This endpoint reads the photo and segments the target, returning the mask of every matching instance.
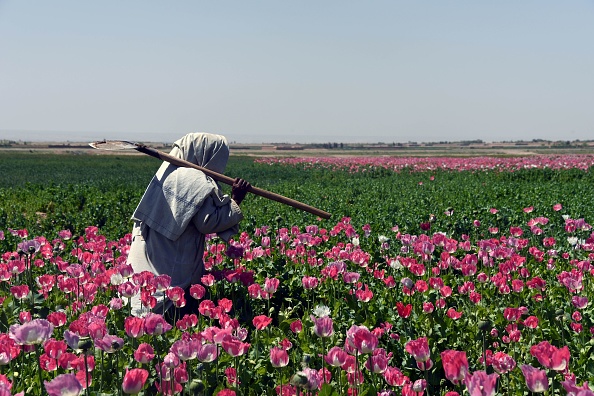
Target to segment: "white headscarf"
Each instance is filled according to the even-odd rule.
[[[214,180],[200,171],[192,168],[183,168],[164,162],[151,181],[132,217],[135,220],[142,221],[152,229],[172,240],[176,240],[183,232],[206,198],[212,195],[215,205],[219,206],[225,204],[229,201],[229,196],[219,196],[219,188]],[[190,133],[175,142],[170,154],[179,158],[219,173],[224,173],[229,155],[229,148],[226,138],[222,136],[204,133]]]

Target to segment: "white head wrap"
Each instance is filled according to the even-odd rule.
[[[226,196],[220,197],[218,187],[215,181],[200,171],[192,168],[180,168],[171,164],[164,162],[151,181],[132,217],[135,220],[142,221],[152,229],[172,240],[176,240],[183,232],[192,218],[200,208],[205,199],[209,196],[213,196],[216,205],[223,205],[230,199]],[[223,173],[226,167],[229,155],[229,148],[226,138],[222,136],[204,133],[190,133],[175,142],[170,154],[216,172]]]

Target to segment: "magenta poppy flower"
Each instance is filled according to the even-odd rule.
[[[124,325],[124,330],[128,336],[134,338],[138,338],[144,335],[144,328],[145,322],[144,318],[132,316],[125,318]]]
[[[198,310],[200,314],[206,317],[212,317],[215,312],[216,308],[216,307],[213,301],[209,300],[202,300],[199,305]]]
[[[287,351],[281,348],[277,347],[273,347],[270,351],[270,360],[273,367],[284,367],[288,364],[289,360],[289,356]]]
[[[151,345],[146,343],[141,343],[138,347],[134,353],[134,359],[138,362],[144,364],[146,364],[150,362],[155,356],[154,350],[152,346]]]
[[[225,351],[226,352],[233,357],[240,356],[246,353],[250,345],[249,343],[245,343],[241,341],[237,338],[232,336],[227,336],[222,342],[222,346]]]
[[[276,292],[278,288],[280,283],[279,279],[275,278],[266,278],[265,281],[263,290],[271,294],[275,293]]]
[[[26,285],[15,285],[17,286],[12,286],[10,289],[11,294],[17,299],[21,300],[27,297],[30,291],[29,287]]]
[[[262,330],[266,328],[271,322],[272,324],[272,318],[269,317],[265,315],[259,315],[255,317],[254,317],[252,321],[254,326],[257,330]]]
[[[95,339],[95,347],[104,351],[108,353],[113,353],[122,348],[124,344],[124,340],[117,336],[108,334],[100,339]]]
[[[136,394],[140,392],[144,386],[149,375],[148,371],[144,369],[140,368],[136,368],[129,370],[126,367],[126,372],[123,379],[122,388],[123,392],[127,394]]]
[[[503,352],[499,351],[492,355],[492,361],[491,361],[493,368],[497,373],[502,374],[506,374],[512,370],[516,367],[516,363],[514,359],[510,356]]]
[[[579,296],[573,296],[572,299],[572,303],[576,308],[581,309],[585,309],[588,304],[588,298],[584,296],[585,297]]]
[[[469,370],[469,366],[466,355],[465,351],[446,350],[441,353],[442,363],[445,373],[446,378],[452,382],[453,384],[458,385],[465,377]]]
[[[302,284],[305,290],[310,290],[315,288],[318,286],[319,282],[317,277],[309,276],[304,276],[302,279]]]
[[[562,348],[556,348],[547,341],[543,341],[538,344],[531,347],[530,350],[531,355],[538,359],[540,364],[549,369],[557,371],[564,371],[568,365],[570,358],[570,353],[569,349],[566,345]]]
[[[199,346],[197,352],[197,359],[204,363],[208,363],[214,361],[218,356],[218,349],[216,344],[210,343],[206,343]]]
[[[204,286],[203,286],[199,284],[194,284],[192,285],[191,285],[189,290],[190,294],[194,299],[199,300],[203,298],[205,294],[206,290],[205,290]]]
[[[209,287],[213,286],[216,280],[213,274],[207,274],[203,276],[202,275],[201,281],[203,285]]]
[[[529,390],[536,393],[542,393],[548,390],[549,386],[548,377],[547,379],[546,371],[538,369],[529,365],[522,365],[520,368],[525,378],[526,384]]]
[[[166,294],[167,298],[174,302],[178,301],[184,298],[184,289],[180,287],[176,286],[171,288],[167,289]]]
[[[217,396],[236,396],[236,392],[234,390],[230,389],[221,389],[217,394]]]
[[[477,371],[470,375],[465,375],[464,382],[470,395],[491,396],[495,395],[496,391],[496,386],[499,375],[495,373],[489,375],[482,371]]]
[[[366,369],[374,373],[381,373],[385,372],[388,366],[389,361],[393,354],[391,353],[386,353],[385,349],[381,348],[376,348],[369,357],[365,364]]]
[[[77,378],[75,374],[62,374],[57,376],[52,380],[48,382],[44,381],[45,390],[46,390],[49,396],[76,396],[80,395],[83,390],[83,387]]]
[[[330,365],[334,367],[339,367],[345,364],[348,355],[346,351],[338,346],[333,346],[324,357],[324,360]]]
[[[405,350],[412,355],[416,362],[427,362],[430,358],[430,354],[428,342],[426,337],[422,337],[415,340],[409,341],[405,346]]]
[[[408,377],[403,374],[399,368],[395,367],[387,367],[383,374],[384,378],[388,385],[393,386],[402,386],[409,381]]]
[[[349,345],[354,348],[360,353],[369,353],[376,349],[378,344],[378,340],[377,336],[370,331],[367,327],[354,325],[346,332],[346,340]]]
[[[364,285],[364,288],[362,289],[357,290],[355,294],[358,300],[364,302],[369,302],[373,297],[373,292],[369,289],[367,285]]]
[[[160,335],[166,333],[167,331],[171,330],[172,326],[164,319],[162,315],[153,313],[149,313],[145,316],[145,320],[144,329],[146,334],[153,335]]]
[[[290,328],[293,333],[296,334],[301,332],[302,330],[302,322],[299,320],[295,320],[290,324]]]
[[[320,318],[316,318],[315,316],[310,316],[314,324],[313,330],[315,334],[319,337],[330,337],[333,333],[333,322],[331,318],[327,316],[324,316]]]
[[[54,326],[48,321],[44,319],[35,319],[20,325],[14,325],[10,326],[9,334],[11,338],[21,345],[30,345],[41,344],[50,338],[53,332]]]
[[[66,313],[61,311],[56,311],[58,312],[52,312],[47,316],[47,320],[51,323],[56,327],[58,327],[62,326],[66,323],[67,319]]]
[[[462,311],[457,311],[452,307],[451,307],[446,311],[447,316],[454,320],[460,319],[462,317],[463,313]]]
[[[56,340],[50,337],[43,345],[44,351],[51,358],[57,360],[61,355],[67,351],[67,345],[64,341],[60,340]]]

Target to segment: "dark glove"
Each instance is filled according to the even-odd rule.
[[[236,178],[232,186],[232,199],[239,205],[243,200],[251,187],[250,183],[240,178]]]

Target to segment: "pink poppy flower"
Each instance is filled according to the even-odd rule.
[[[566,345],[562,348],[556,348],[547,341],[543,341],[538,344],[531,347],[530,352],[532,356],[536,357],[540,364],[549,369],[557,371],[562,371],[567,368],[570,358],[570,353],[569,349]]]
[[[536,329],[537,328],[539,324],[539,320],[538,319],[536,316],[528,316],[524,321],[524,326],[532,329]]]
[[[587,382],[584,382],[581,387],[577,386],[575,378],[571,378],[561,382],[561,383],[566,391],[568,396],[590,396],[594,395],[594,393],[589,387]]]
[[[535,368],[529,365],[522,365],[521,370],[525,378],[526,384],[528,388],[531,392],[540,393],[547,391],[549,387],[549,383],[546,375],[546,371]]]
[[[65,312],[59,311],[57,312],[52,312],[47,316],[47,320],[55,326],[53,327],[59,327],[65,324],[67,320],[67,317]]]
[[[277,347],[273,347],[270,351],[270,360],[273,367],[284,367],[288,364],[289,360],[289,356],[287,351],[281,348]]]
[[[291,331],[295,334],[297,334],[301,332],[302,330],[302,323],[300,320],[296,320],[292,322],[291,321],[290,327]]]
[[[338,346],[333,346],[324,357],[324,360],[330,365],[334,367],[339,367],[345,364],[348,355],[346,351]]]
[[[62,374],[57,376],[52,380],[48,382],[44,381],[45,390],[46,390],[49,396],[76,396],[80,395],[83,390],[83,387],[77,378],[75,374]]]
[[[67,345],[64,341],[60,340],[56,340],[50,337],[43,345],[44,351],[51,358],[57,360],[62,354],[67,351]]]
[[[456,311],[453,307],[451,307],[446,311],[447,316],[454,320],[460,319],[462,317],[463,313],[461,310],[460,312]]]
[[[381,373],[385,372],[388,366],[389,361],[393,354],[391,353],[386,353],[385,349],[381,348],[376,348],[378,349],[373,350],[372,355],[370,355],[365,364],[366,369],[374,373]]]
[[[128,336],[134,338],[138,338],[144,335],[144,328],[145,322],[144,318],[132,316],[125,318],[124,325],[124,330]]]
[[[140,368],[136,368],[129,370],[126,367],[126,372],[123,379],[122,388],[123,392],[127,394],[136,394],[141,391],[145,384],[149,374],[147,370]]]
[[[166,290],[166,295],[171,301],[175,302],[180,300],[184,298],[184,289],[178,286],[176,286]]]
[[[445,373],[446,378],[452,382],[453,384],[458,385],[465,377],[469,370],[469,367],[466,355],[466,352],[462,351],[448,350],[444,350],[441,354],[442,363]]]
[[[302,279],[302,284],[305,290],[309,290],[313,289],[317,287],[319,283],[319,281],[317,277],[309,276],[304,276]]]
[[[168,368],[174,368],[180,365],[180,360],[178,356],[174,353],[170,352],[163,358],[163,365]]]
[[[327,316],[324,316],[320,318],[316,318],[316,317],[312,315],[311,318],[314,324],[313,330],[315,334],[319,337],[330,337],[333,333],[333,322],[331,318]]]
[[[346,332],[346,340],[349,345],[354,348],[360,353],[369,353],[376,349],[378,344],[378,340],[377,336],[370,331],[367,327],[354,325]]]
[[[155,288],[159,291],[164,291],[170,287],[171,283],[171,278],[170,276],[165,274],[160,274],[162,275],[155,276],[152,280],[151,284],[152,283]]]
[[[266,278],[265,281],[263,290],[271,294],[275,293],[276,292],[278,288],[280,283],[279,279],[275,278]]]
[[[145,320],[144,329],[146,334],[153,335],[159,335],[163,334],[172,329],[172,326],[164,319],[162,315],[153,313],[149,313],[145,316]]]
[[[204,363],[208,363],[214,361],[218,356],[218,349],[216,344],[210,343],[205,343],[198,347],[197,355],[197,359]]]
[[[272,318],[269,317],[265,315],[259,315],[255,317],[254,317],[252,321],[254,326],[257,330],[262,330],[266,328],[271,322],[272,324]]]
[[[409,381],[408,377],[403,374],[398,368],[394,367],[387,367],[383,374],[383,376],[388,385],[393,386],[402,386]]]
[[[213,301],[209,300],[202,300],[199,305],[198,310],[200,314],[206,317],[213,317],[216,307]]]
[[[190,294],[194,299],[199,300],[203,298],[206,292],[205,287],[199,284],[194,284],[192,285],[191,285],[189,290]]]
[[[405,346],[405,350],[412,355],[416,362],[427,362],[430,358],[430,354],[428,342],[426,337],[422,337],[415,340],[409,341]]]
[[[185,339],[179,339],[172,344],[169,351],[176,355],[180,360],[185,361],[190,360],[196,358],[198,350],[197,349],[197,341],[192,340],[183,338]]]
[[[250,343],[245,343],[241,341],[237,338],[232,336],[226,336],[223,340],[221,344],[223,348],[227,353],[233,357],[240,356],[246,353],[250,346]]]
[[[369,289],[367,285],[364,285],[364,288],[362,289],[357,290],[355,294],[358,300],[364,302],[369,302],[373,297],[373,292]]]
[[[322,378],[321,379],[317,370],[306,367],[301,371],[298,372],[292,377],[291,382],[292,384],[296,384],[300,387],[307,390],[317,390],[321,384]]]
[[[572,299],[572,303],[576,308],[581,309],[585,309],[588,304],[588,298],[584,296],[573,296]]]
[[[49,339],[53,332],[54,326],[48,321],[44,319],[35,319],[21,325],[10,325],[9,334],[11,338],[21,345],[31,345],[40,344]]]
[[[202,284],[208,287],[209,287],[213,286],[216,280],[213,274],[206,274],[206,275],[202,276],[201,280]]]
[[[503,352],[500,351],[493,354],[491,362],[493,368],[497,373],[501,374],[505,374],[511,371],[516,367],[516,363],[514,359],[510,356]]]
[[[145,343],[141,343],[138,347],[134,353],[134,359],[138,362],[144,364],[146,364],[150,362],[155,356],[154,350],[152,346],[149,344]]]
[[[499,375],[495,373],[489,375],[482,371],[475,371],[472,375],[468,375],[464,378],[464,382],[470,395],[485,396],[491,396],[495,395],[496,391],[496,385]]]
[[[11,294],[17,299],[21,300],[27,297],[30,291],[29,287],[26,285],[15,285],[17,286],[12,286],[10,289]]]

